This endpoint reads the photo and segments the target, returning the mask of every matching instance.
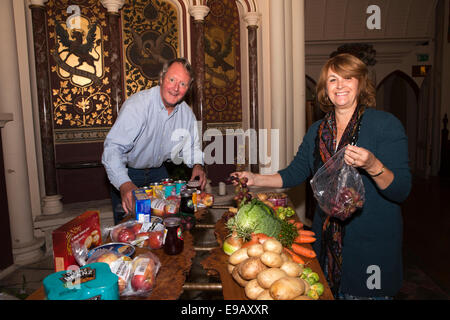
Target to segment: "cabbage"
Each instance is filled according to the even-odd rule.
[[[263,233],[269,236],[277,238],[280,234],[282,227],[280,220],[273,215],[270,208],[259,200],[254,198],[251,202],[242,206],[234,217],[230,218],[227,223],[227,227],[231,230],[236,230],[242,237],[249,238],[251,233]]]

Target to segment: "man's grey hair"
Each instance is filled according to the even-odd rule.
[[[189,88],[190,88],[194,80],[194,72],[191,65],[187,59],[183,57],[179,57],[181,58],[176,58],[164,63],[163,67],[160,73],[159,80],[159,85],[161,85],[164,78],[170,66],[174,63],[180,63],[188,73],[190,76]]]

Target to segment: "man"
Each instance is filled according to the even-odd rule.
[[[179,161],[180,154],[185,164],[192,169],[191,181],[198,177],[202,190],[206,184],[206,174],[203,167],[203,154],[201,150],[198,130],[195,116],[190,107],[183,100],[193,81],[192,69],[188,61],[183,58],[177,58],[165,64],[160,74],[159,85],[149,89],[141,91],[131,96],[125,101],[113,126],[105,139],[102,161],[112,186],[111,193],[115,224],[119,223],[122,218],[117,210],[121,204],[126,214],[133,212],[133,190],[168,177],[164,162],[170,159]]]

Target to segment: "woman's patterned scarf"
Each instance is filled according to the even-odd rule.
[[[338,148],[336,148],[337,127],[334,110],[327,113],[319,126],[316,140],[315,161],[315,172],[339,150],[349,144],[356,144],[358,137],[360,125],[365,108],[364,106],[358,105],[353,114],[341,138]],[[319,207],[320,213],[323,218],[326,217],[322,230],[322,246],[321,255],[319,259],[321,266],[327,276],[327,280],[334,295],[336,298],[339,290],[341,277],[342,255],[342,249],[345,227],[345,222],[339,220],[326,215]]]

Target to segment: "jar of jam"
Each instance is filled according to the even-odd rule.
[[[164,245],[164,252],[169,255],[176,255],[182,252],[184,247],[184,242],[182,234],[181,219],[177,217],[169,217],[164,219],[164,226],[166,227],[167,231],[166,237]]]
[[[185,190],[180,193],[180,198],[181,196],[180,202],[180,206],[179,211],[183,213],[192,214],[194,214],[195,210],[193,199],[192,197],[193,191]]]

